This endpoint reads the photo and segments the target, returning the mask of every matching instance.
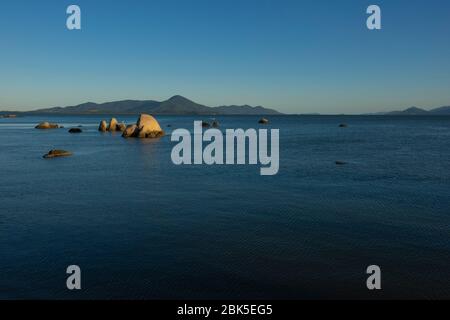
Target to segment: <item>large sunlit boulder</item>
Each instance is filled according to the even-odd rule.
[[[164,131],[161,128],[158,122],[153,116],[146,114],[141,114],[137,122],[137,131],[138,129],[137,137],[142,138],[156,138],[160,137],[164,135]]]

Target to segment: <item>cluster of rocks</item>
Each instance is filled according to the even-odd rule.
[[[109,126],[105,120],[103,120],[101,121],[98,130],[102,132],[108,132],[106,131],[112,132],[117,132],[115,131],[123,132],[126,128],[126,126],[123,122],[119,124],[116,118],[111,118],[109,124]]]
[[[163,136],[164,132],[157,121],[153,116],[146,114],[141,114],[138,119],[137,123],[129,125],[128,126],[123,123],[118,123],[116,119],[112,118],[108,125],[105,120],[101,120],[98,130],[102,132],[115,132],[117,131],[122,132],[122,137],[129,138],[157,138]]]
[[[157,120],[153,116],[146,114],[141,114],[137,120],[136,124],[126,125],[123,122],[119,123],[116,118],[111,118],[109,124],[104,120],[101,121],[98,129],[101,132],[122,132],[122,137],[127,138],[158,138],[164,136],[164,132],[161,128]],[[71,152],[63,150],[50,150],[43,158],[53,158],[57,157],[72,156]],[[49,129],[64,128],[56,123],[43,122],[34,127],[38,129]],[[215,120],[211,124],[204,121],[202,123],[202,127],[207,128],[211,127],[215,128],[219,128],[219,122]],[[72,128],[67,132],[72,133],[80,133],[83,131],[79,128]],[[261,118],[259,121],[260,124],[267,124],[270,122],[265,118]],[[343,165],[347,163],[340,161],[336,161],[336,165]]]
[[[127,138],[158,138],[164,136],[164,132],[161,128],[157,120],[153,116],[146,114],[141,114],[138,119],[137,124],[128,125],[123,132],[122,137]]]

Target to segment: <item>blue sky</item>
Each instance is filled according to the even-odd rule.
[[[450,1],[442,0],[390,1],[341,0],[317,1],[285,0],[165,0],[158,1],[116,0],[28,1],[1,1],[0,10],[0,109],[26,110],[42,107],[73,105],[88,101],[101,102],[125,99],[149,99],[164,100],[177,93],[205,105],[243,104],[262,105],[290,113],[364,113],[417,106],[429,108],[450,104]],[[369,31],[366,27],[366,7],[377,3],[382,9],[382,31]],[[82,13],[82,31],[66,30],[66,7],[71,4],[80,5]]]

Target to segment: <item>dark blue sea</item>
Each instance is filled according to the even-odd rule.
[[[229,299],[404,298],[450,298],[450,117],[356,116],[271,116],[268,128],[280,128],[280,170],[276,176],[260,176],[259,165],[177,166],[172,163],[170,133],[177,128],[193,129],[193,120],[211,120],[207,117],[156,117],[168,135],[156,140],[123,139],[120,134],[100,133],[97,129],[101,116],[28,116],[0,121],[0,299],[7,299],[165,299],[225,298]],[[258,117],[246,116],[217,116],[222,128],[258,128]],[[82,290],[70,292],[66,287],[66,268],[74,263],[82,269]],[[366,287],[368,265],[379,265],[382,273],[382,291],[369,291]],[[41,158],[51,149],[64,149],[74,152],[72,157],[52,159]],[[65,129],[37,130],[33,126],[45,120],[62,124]],[[118,116],[118,121],[135,122],[136,116]],[[68,134],[68,128],[80,126],[84,133]],[[339,128],[339,123],[348,123],[348,128]],[[335,161],[345,161],[346,165],[336,165]]]

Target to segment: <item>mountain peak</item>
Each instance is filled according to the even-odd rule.
[[[166,101],[176,102],[180,102],[187,101],[191,102],[192,101],[180,95],[175,95],[173,96]]]

